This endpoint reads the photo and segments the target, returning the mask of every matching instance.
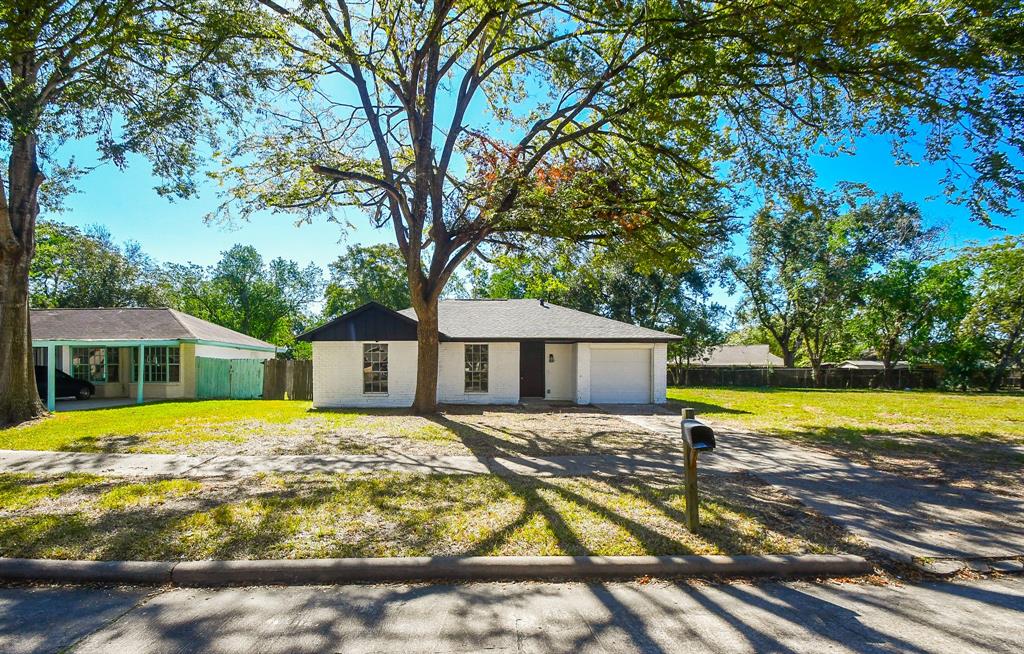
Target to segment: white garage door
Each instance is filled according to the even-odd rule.
[[[651,399],[650,385],[651,381],[651,364],[650,349],[591,349],[591,401],[595,403],[649,403]]]

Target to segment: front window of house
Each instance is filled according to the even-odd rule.
[[[465,392],[469,393],[476,392],[485,394],[488,390],[488,344],[466,344],[465,349]]]
[[[176,383],[180,381],[180,348],[176,346],[155,346],[144,348],[144,383],[154,382],[161,383]],[[131,382],[137,382],[138,372],[138,348],[132,348]]]
[[[71,373],[73,377],[95,383],[117,382],[119,378],[118,354],[116,349],[100,348],[74,347],[71,350]]]
[[[388,393],[388,344],[363,343],[363,393]]]

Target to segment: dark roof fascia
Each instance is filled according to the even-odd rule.
[[[329,321],[317,327],[307,331],[296,337],[296,340],[310,342],[313,340],[312,336],[332,325],[343,322],[372,309],[379,309],[406,323],[414,326],[418,326],[418,321],[402,314],[375,301],[371,301]],[[439,336],[443,338],[445,336],[439,332]]]

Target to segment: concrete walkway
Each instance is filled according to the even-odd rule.
[[[0,473],[64,474],[73,472],[115,476],[186,476],[196,478],[233,478],[265,473],[347,473],[389,471],[429,474],[494,474],[508,476],[579,476],[599,473],[616,474],[684,473],[682,458],[623,455],[584,455],[576,456],[479,458],[472,456],[326,455],[204,456],[145,454],[77,453],[41,451],[0,450]]]
[[[847,584],[784,583],[701,585],[666,583],[513,583],[210,589],[0,588],[0,651],[16,654],[68,651],[79,654],[120,652],[301,653],[309,652],[382,653],[461,652],[580,653],[794,653],[905,652],[914,653],[1018,653],[1024,637],[1024,581],[994,579],[963,583],[939,583],[900,587]]]
[[[917,557],[952,558],[1024,556],[1024,501],[983,492],[930,483],[883,472],[790,441],[715,428],[719,446],[714,453],[700,457],[700,468],[749,472],[786,491],[806,505],[836,521],[877,549],[897,558]],[[679,438],[679,417],[666,409],[648,406],[605,406],[601,408],[637,425],[672,438]]]

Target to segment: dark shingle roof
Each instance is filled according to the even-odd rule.
[[[32,309],[31,314],[31,329],[33,340],[205,340],[234,345],[274,348],[272,344],[169,308],[87,308],[83,309]]]
[[[439,303],[439,331],[450,340],[519,340],[540,339],[586,341],[664,341],[679,340],[678,336],[622,322],[533,299],[513,299],[509,300],[444,300]],[[415,311],[411,307],[398,313],[416,319]]]

